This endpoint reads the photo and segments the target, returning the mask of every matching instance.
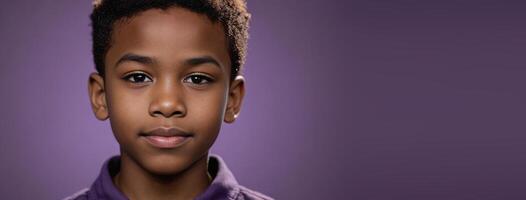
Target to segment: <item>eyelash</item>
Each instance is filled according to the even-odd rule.
[[[198,73],[195,73],[191,75],[186,77],[183,81],[184,82],[189,83],[193,85],[197,85],[200,86],[212,83],[214,80],[210,77],[206,75]],[[193,81],[197,79],[194,78],[198,78],[201,82],[201,83],[193,83]],[[205,83],[202,83],[203,81]]]
[[[206,75],[199,73],[195,73],[191,75],[186,77],[183,81],[183,82],[193,84],[191,85],[202,86],[214,82],[214,79],[207,75]],[[149,82],[153,82],[152,78],[151,78],[147,75],[148,74],[135,72],[136,73],[131,73],[122,78],[123,79],[130,82],[135,84],[139,84]],[[147,81],[143,81],[145,80],[140,81],[136,80],[138,76],[142,76],[144,77],[140,79],[150,79]],[[195,83],[192,81],[200,81],[200,83]]]
[[[139,82],[136,80],[131,80],[131,78],[137,78],[137,74],[138,75],[144,76],[144,79],[148,79],[150,80],[146,82],[153,82],[153,81],[147,74],[143,73],[139,73],[135,72],[136,73],[131,73],[125,76],[123,79],[130,82],[135,83],[146,83],[143,81]]]

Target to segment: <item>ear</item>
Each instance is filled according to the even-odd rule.
[[[225,112],[224,121],[227,123],[233,123],[238,116],[240,112],[242,102],[245,92],[245,80],[243,76],[239,75],[231,82],[228,97],[227,107]]]
[[[97,73],[91,73],[89,77],[88,84],[88,89],[91,106],[93,111],[96,118],[102,121],[107,119],[109,115],[109,114],[106,101],[106,94],[104,86],[104,80],[102,76],[101,76]]]

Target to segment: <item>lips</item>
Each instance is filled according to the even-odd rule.
[[[158,148],[175,148],[181,146],[191,139],[193,136],[192,134],[177,128],[166,128],[160,127],[162,128],[157,128],[147,132],[140,134],[141,138],[151,145]]]

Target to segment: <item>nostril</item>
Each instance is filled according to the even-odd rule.
[[[153,114],[155,116],[164,115],[161,111],[154,111]]]
[[[175,116],[178,117],[184,116],[185,113],[181,111],[175,111],[171,113],[167,112],[158,111],[154,111],[153,114],[155,116],[163,116],[168,118],[169,117]]]
[[[173,112],[172,116],[182,116],[185,114],[181,111],[177,111]]]

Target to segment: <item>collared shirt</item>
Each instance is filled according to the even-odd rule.
[[[231,172],[228,168],[223,160],[218,155],[211,155],[209,161],[209,171],[213,178],[212,182],[205,191],[196,198],[196,200],[270,200],[273,199],[269,197],[240,185],[238,183]],[[120,156],[114,156],[106,161],[103,166],[99,175],[90,188],[84,189],[69,197],[65,198],[65,200],[129,200],[114,184],[112,180],[112,175],[114,175],[118,172],[120,165]]]

